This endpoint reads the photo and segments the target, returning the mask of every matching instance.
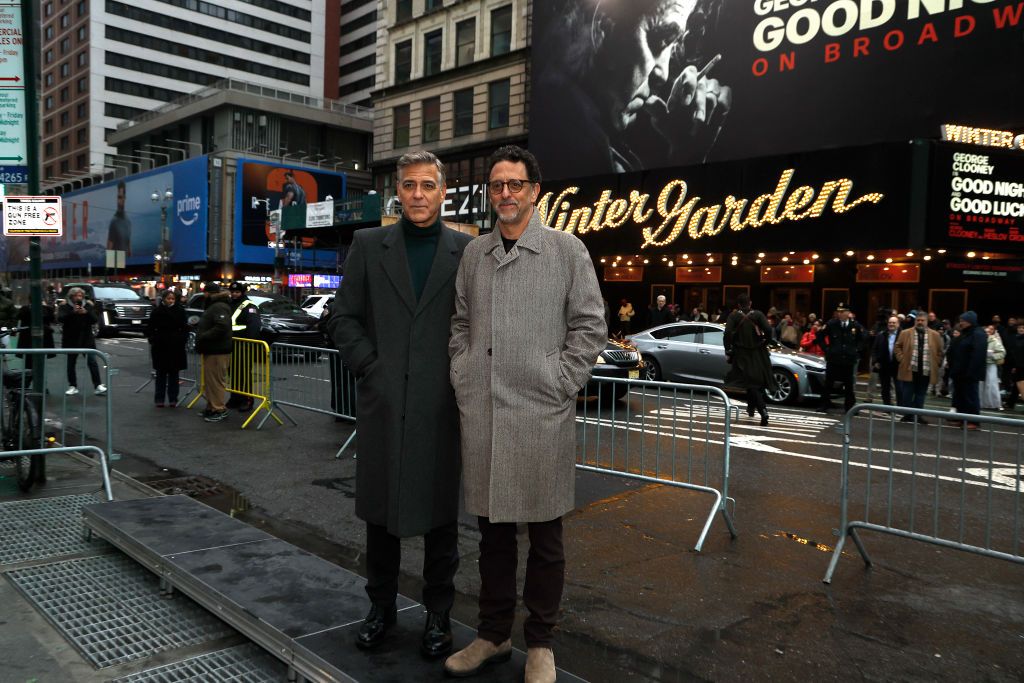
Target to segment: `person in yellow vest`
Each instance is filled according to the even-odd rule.
[[[260,328],[260,318],[258,308],[246,297],[247,287],[243,282],[234,282],[229,287],[232,311],[231,322],[233,337],[258,340]],[[235,344],[232,352],[230,368],[230,387],[242,392],[252,393],[252,382],[254,351],[252,346],[242,346]],[[232,393],[227,403],[227,407],[239,409],[244,412],[251,410],[253,403],[252,397],[239,393]]]

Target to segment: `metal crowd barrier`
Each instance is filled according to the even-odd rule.
[[[179,371],[179,386],[185,390],[180,393],[178,403],[184,405],[192,395],[198,392],[200,381],[200,364],[201,360],[198,353],[195,352],[194,349],[186,349],[186,369]],[[146,381],[134,390],[134,393],[139,393],[155,381],[156,371],[151,371],[150,376]]]
[[[271,376],[271,395],[272,407],[282,413],[295,425],[294,419],[283,409],[289,407],[331,416],[355,423],[356,380],[336,349],[281,343],[274,343],[271,348],[272,367]],[[335,455],[338,459],[354,440],[356,434],[354,430]]]
[[[45,480],[45,458],[49,455],[68,452],[91,453],[98,457],[103,487],[108,501],[113,499],[109,471],[108,456],[113,453],[111,377],[116,373],[110,366],[108,355],[95,349],[32,349],[0,348],[0,366],[3,378],[3,390],[0,394],[0,433],[3,437],[0,461],[27,457],[32,459],[37,481]],[[85,388],[92,384],[88,366],[88,357],[96,359],[102,384],[107,386],[106,394],[97,396],[94,389]],[[74,355],[79,389],[78,394],[68,395],[67,358]],[[34,373],[42,373],[42,393],[35,390]],[[10,428],[16,419],[21,421],[22,429],[15,435]],[[87,443],[90,438],[102,446]],[[51,448],[46,444],[59,444]]]
[[[721,514],[732,538],[737,534],[727,503],[731,503],[735,512],[735,501],[728,496],[730,465],[730,429],[734,408],[726,394],[716,387],[594,377],[583,391],[583,400],[577,406],[577,469],[677,487],[711,494],[715,499],[695,546],[698,553],[701,549],[717,512]]]
[[[234,337],[226,390],[230,393],[249,397],[254,400],[254,409],[240,427],[245,429],[261,410],[266,410],[267,414],[257,426],[258,430],[269,416],[273,418],[280,424],[284,424],[274,410],[270,399],[271,393],[270,364],[270,347],[265,341]],[[185,407],[190,409],[205,392],[204,356],[200,355],[199,370],[199,383],[196,396]]]
[[[872,565],[858,530],[868,530],[1024,564],[1022,552],[1022,452],[1024,448],[1024,421],[994,416],[967,416],[956,413],[871,404],[855,404],[844,417],[839,538],[823,581],[830,584],[847,538],[852,538],[867,567]],[[857,520],[850,504],[863,499],[863,515]]]

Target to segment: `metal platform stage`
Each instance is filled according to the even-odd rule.
[[[371,682],[446,681],[441,661],[426,662],[417,652],[424,616],[423,606],[401,595],[398,600],[399,618],[385,642],[368,653],[354,647],[355,635],[369,607],[362,577],[185,496],[161,497],[86,505],[81,511],[86,532],[100,536],[161,578],[161,590],[169,594],[178,589],[287,665],[292,679],[298,677],[317,682],[350,681]],[[497,683],[522,681],[526,653],[515,649],[511,663],[489,667],[477,679]],[[475,632],[463,624],[452,621],[456,650],[471,642]],[[583,680],[559,669],[557,681],[578,682]]]

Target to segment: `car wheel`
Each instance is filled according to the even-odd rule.
[[[188,331],[186,338],[186,351],[189,353],[194,353],[196,344],[196,331]]]
[[[656,360],[652,357],[644,355],[643,358],[645,366],[642,377],[645,381],[662,381],[662,375],[660,366]]]
[[[797,394],[795,381],[793,375],[787,371],[779,368],[773,368],[772,371],[776,387],[774,391],[766,390],[766,395],[769,401],[773,403],[786,403],[793,402],[796,398]]]

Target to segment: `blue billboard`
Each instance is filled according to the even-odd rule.
[[[344,198],[346,194],[346,175],[337,173],[289,167],[244,159],[238,161],[235,213],[234,248],[234,263],[257,264],[274,264],[274,240],[269,213],[286,207]],[[323,268],[334,268],[337,261],[337,249],[320,249],[315,237],[285,237],[280,254],[287,263],[296,267]]]
[[[204,262],[207,258],[208,197],[207,156],[202,156],[62,195],[63,209],[63,237],[42,238],[43,269],[105,266],[107,249],[124,250],[126,266],[152,265],[162,246],[168,247],[172,273],[177,264]],[[10,270],[26,270],[29,238],[7,237],[5,246]],[[166,191],[171,191],[171,197],[166,203],[169,244],[162,245],[161,208]],[[154,192],[162,200],[153,201]]]

